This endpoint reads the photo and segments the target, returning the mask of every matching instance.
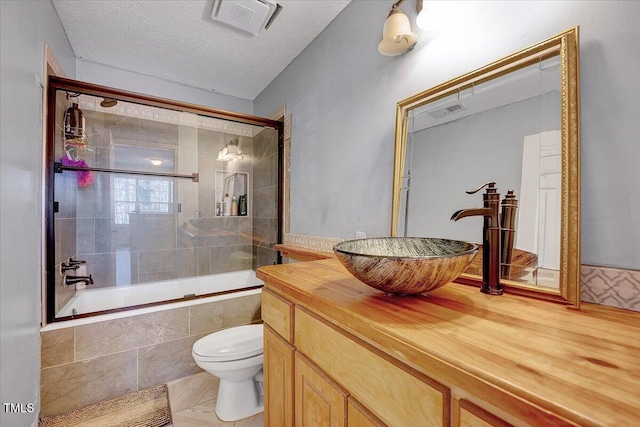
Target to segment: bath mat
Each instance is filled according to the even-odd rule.
[[[91,405],[68,412],[41,419],[38,427],[155,427],[168,426],[171,422],[166,388],[164,384]]]

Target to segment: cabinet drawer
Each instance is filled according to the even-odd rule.
[[[293,307],[292,303],[283,299],[267,289],[263,289],[262,294],[262,317],[265,323],[269,325],[273,330],[289,342],[292,342],[292,329]]]
[[[444,426],[449,424],[450,403],[450,393],[447,388],[417,372],[408,372],[409,368],[402,368],[365,347],[353,337],[348,337],[300,308],[295,307],[295,338],[296,348],[303,353],[350,393],[356,399],[364,405],[383,422],[390,426]]]

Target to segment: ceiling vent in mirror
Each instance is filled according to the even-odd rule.
[[[263,29],[267,29],[271,24],[282,8],[282,7],[273,0],[215,0],[212,12],[212,19],[237,29],[257,36]]]
[[[430,115],[437,119],[439,119],[448,115],[454,113],[464,110],[463,104],[457,103],[455,104],[428,111]]]

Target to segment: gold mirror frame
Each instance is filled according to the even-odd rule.
[[[548,288],[502,279],[505,292],[521,294],[533,297],[571,304],[579,308],[580,300],[580,152],[578,26],[571,29],[476,70],[419,93],[399,102],[396,109],[395,154],[392,211],[391,236],[396,236],[400,213],[402,178],[405,161],[410,111],[456,92],[507,74],[544,59],[556,56],[560,57],[561,137],[561,206],[560,269],[558,289]],[[483,282],[481,277],[464,273],[455,281],[466,284],[479,285]]]

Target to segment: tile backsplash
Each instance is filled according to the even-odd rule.
[[[640,271],[636,270],[621,269],[595,266],[583,265],[581,269],[581,278],[582,282],[581,301],[589,302],[636,311],[640,311]]]

